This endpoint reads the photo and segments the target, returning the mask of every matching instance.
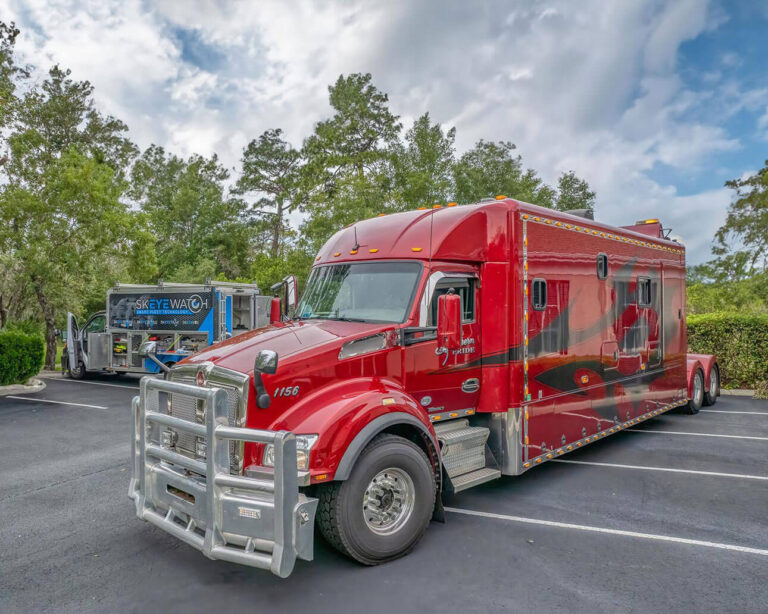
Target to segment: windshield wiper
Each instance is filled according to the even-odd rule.
[[[329,318],[327,319],[337,320],[335,321],[356,322],[368,322],[368,320],[360,318],[354,318],[343,316],[338,316],[340,317]]]

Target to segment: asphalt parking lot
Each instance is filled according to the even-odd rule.
[[[130,400],[137,392],[137,378],[104,378],[82,382],[50,378],[42,393],[0,398],[0,612],[56,611],[165,612],[416,612],[768,612],[768,402],[725,396],[697,416],[669,413],[515,478],[509,477],[454,496],[444,524],[434,523],[411,555],[382,567],[366,568],[345,559],[316,537],[315,562],[299,562],[292,576],[284,581],[265,572],[209,559],[156,528],[137,519],[127,495],[129,475]]]

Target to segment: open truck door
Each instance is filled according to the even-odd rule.
[[[80,333],[76,317],[71,313],[67,313],[67,337],[66,342],[67,364],[66,372],[72,379],[82,379],[85,372],[85,368],[82,359],[82,353]]]

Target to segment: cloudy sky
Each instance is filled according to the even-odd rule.
[[[236,166],[243,146],[266,129],[280,126],[296,146],[329,111],[326,87],[342,73],[371,72],[406,127],[426,110],[444,126],[456,126],[459,153],[481,138],[515,142],[526,163],[552,182],[563,171],[574,170],[598,191],[597,218],[615,225],[658,216],[688,245],[689,263],[707,260],[714,230],[721,224],[732,195],[722,184],[759,168],[768,156],[768,3],[708,0],[484,2],[446,1],[327,2],[321,1],[236,2],[105,0],[0,0],[0,20],[15,21],[22,31],[17,47],[22,60],[44,69],[56,62],[72,69],[74,77],[92,81],[101,108],[125,121],[141,147],[157,142],[180,154],[217,152],[227,166]]]

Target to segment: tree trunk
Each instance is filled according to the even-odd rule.
[[[46,348],[45,369],[51,370],[55,370],[55,363],[57,347],[55,321],[54,311],[45,294],[40,280],[34,280],[34,288],[46,327],[45,337],[46,343]]]
[[[8,309],[6,305],[5,307],[4,301],[4,297],[0,294],[0,329],[2,329],[6,326],[8,314]]]
[[[277,258],[279,255],[280,242],[283,217],[283,205],[282,200],[278,199],[276,207],[275,222],[273,229],[271,252],[272,257]]]

